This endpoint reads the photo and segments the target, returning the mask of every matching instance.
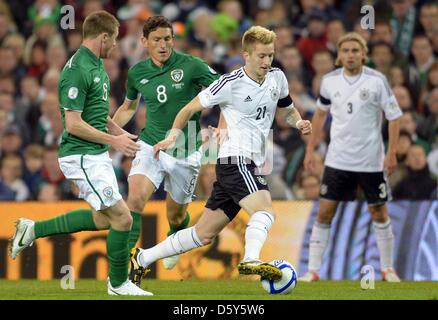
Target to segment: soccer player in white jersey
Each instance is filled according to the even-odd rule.
[[[297,128],[304,134],[311,134],[311,122],[302,120],[289,95],[287,79],[282,71],[276,68],[271,68],[274,52],[275,33],[257,25],[249,29],[242,38],[243,55],[245,60],[245,66],[221,77],[200,93],[178,113],[168,137],[154,146],[154,154],[156,158],[167,155],[163,152],[171,147],[189,119],[197,112],[219,105],[227,126],[228,139],[222,143],[219,153],[216,168],[217,181],[203,213],[195,226],[177,232],[152,248],[144,250],[137,248],[131,260],[133,267],[139,266],[146,267],[159,259],[178,254],[209,244],[212,240],[236,215],[242,207],[250,216],[245,235],[245,253],[243,261],[237,266],[240,274],[256,274],[269,279],[277,279],[281,277],[281,271],[272,265],[260,261],[260,252],[275,218],[271,197],[264,178],[255,173],[256,166],[260,166],[264,162],[263,145],[269,133],[276,111],[281,112],[291,126]]]
[[[304,162],[305,168],[312,172],[315,165],[314,153],[328,112],[332,115],[330,142],[325,162],[325,167],[321,186],[319,211],[311,234],[308,271],[300,281],[318,281],[323,254],[328,244],[330,228],[330,224],[335,214],[340,201],[351,201],[355,199],[358,184],[363,189],[372,218],[378,246],[382,271],[382,279],[391,282],[401,281],[393,269],[393,242],[394,238],[386,204],[389,190],[384,174],[391,175],[397,165],[396,156],[396,148],[399,132],[399,119],[402,113],[385,77],[379,72],[365,66],[368,49],[365,41],[358,33],[349,33],[340,38],[337,45],[338,50],[337,65],[343,66],[323,76],[316,111],[312,120],[314,131],[307,146]],[[384,152],[384,147],[381,134],[382,111],[389,123],[389,141],[386,156]]]

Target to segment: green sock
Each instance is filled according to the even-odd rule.
[[[109,276],[112,287],[118,287],[124,283],[127,280],[128,276],[129,251],[128,244],[130,233],[130,231],[120,231],[110,228],[107,238],[107,253],[109,261]]]
[[[178,226],[174,226],[176,225],[169,224],[170,228],[170,229],[167,234],[167,236],[169,236],[175,233],[180,230],[185,229],[188,225],[190,221],[190,216],[188,212],[186,212],[186,216],[182,223]]]
[[[133,211],[131,211],[131,213],[133,220],[132,226],[129,239],[129,247],[130,249],[134,248],[139,238],[141,229],[141,214]]]
[[[80,231],[90,230],[94,231],[97,230],[96,226],[94,222],[91,209],[77,209],[51,219],[40,221],[35,222],[34,232],[36,238],[46,237],[52,235],[61,234],[72,233]]]

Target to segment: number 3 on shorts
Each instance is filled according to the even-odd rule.
[[[166,88],[164,85],[159,85],[157,88],[157,100],[161,103],[163,103],[167,101]]]
[[[379,197],[383,199],[387,196],[386,185],[385,183],[381,183],[379,186],[380,191],[381,191],[379,195]]]

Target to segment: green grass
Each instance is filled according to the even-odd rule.
[[[178,281],[144,280],[144,286],[156,295],[140,299],[177,300],[265,300],[270,299],[281,300],[285,299],[298,300],[311,300],[351,299],[384,300],[389,299],[393,300],[404,299],[438,300],[438,282],[414,282],[390,283],[375,281],[375,289],[365,290],[361,289],[359,281],[322,281],[315,283],[299,283],[296,289],[289,295],[270,295],[265,292],[258,281],[236,280],[192,280]],[[65,290],[61,289],[59,280],[44,281],[30,280],[22,280],[16,281],[0,280],[0,300],[29,299],[53,299],[57,300],[84,299],[88,300],[119,299],[133,299],[126,297],[111,297],[106,294],[106,281],[82,280],[76,281],[74,290]]]

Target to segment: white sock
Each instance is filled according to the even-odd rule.
[[[393,268],[393,258],[394,236],[392,230],[392,226],[389,217],[385,223],[379,223],[373,222],[374,229],[375,231],[377,244],[380,254],[380,261],[382,270],[389,268]]]
[[[200,239],[196,233],[195,226],[178,231],[165,239],[165,240],[159,243],[153,247],[148,249],[142,250],[139,256],[139,261],[141,266],[146,267],[156,261],[160,259],[179,254],[183,253],[195,248],[203,246]]]
[[[326,248],[328,244],[330,232],[330,224],[321,224],[315,221],[314,227],[313,225],[309,248],[309,256],[308,271],[314,271],[319,273],[321,267],[323,255]]]
[[[274,218],[272,214],[266,211],[256,211],[251,217],[247,225],[245,235],[245,253],[243,261],[250,260],[259,260],[260,252],[265,241],[268,233],[274,221]]]

